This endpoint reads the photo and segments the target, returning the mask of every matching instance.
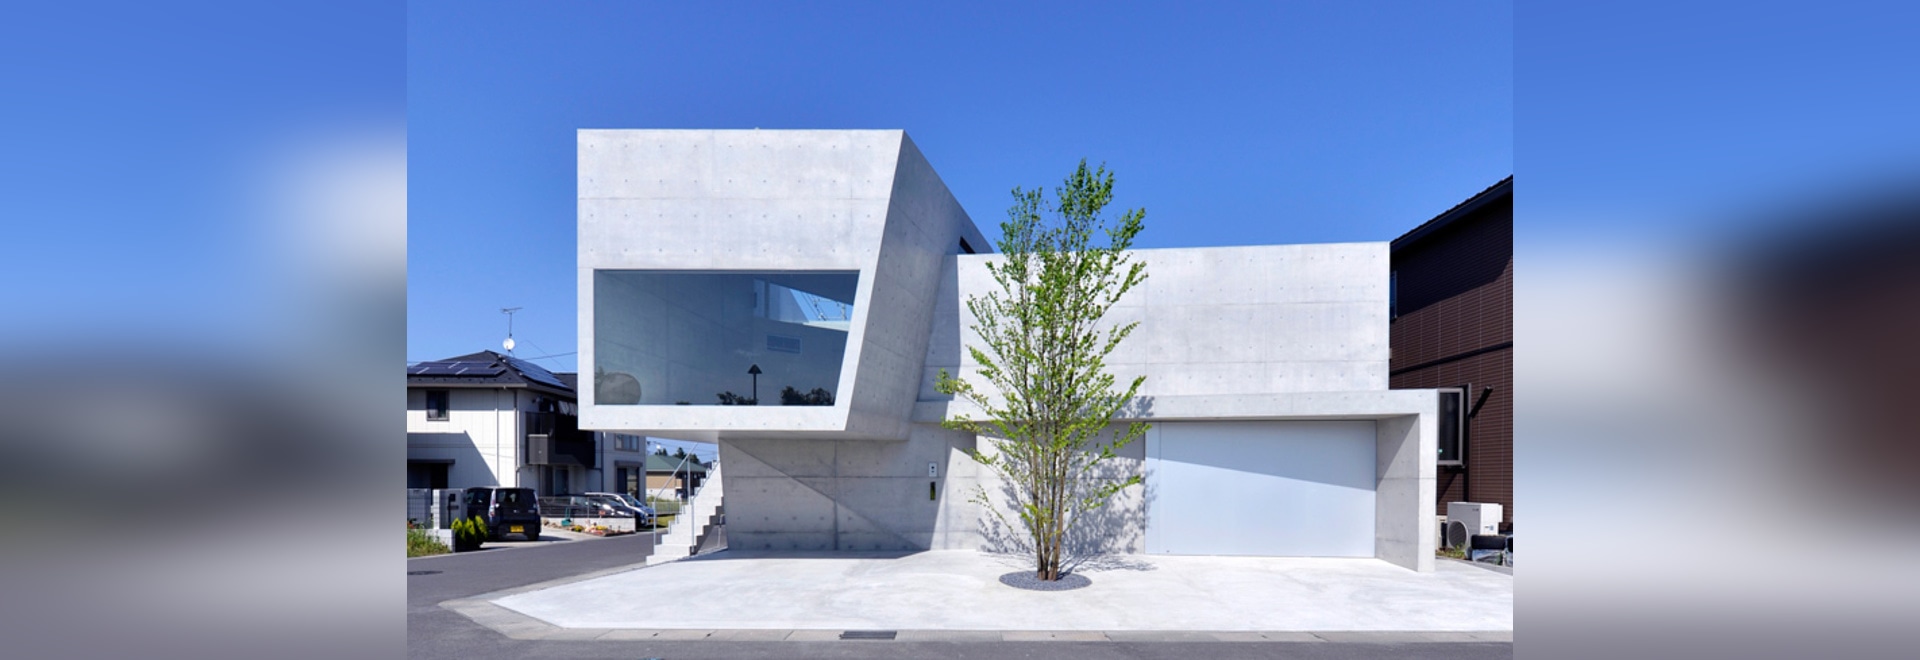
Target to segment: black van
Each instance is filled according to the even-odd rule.
[[[464,499],[468,517],[479,516],[485,521],[491,540],[498,540],[509,535],[519,535],[530,541],[538,541],[542,522],[534,491],[529,488],[472,487],[465,489]]]

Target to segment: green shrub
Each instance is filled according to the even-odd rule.
[[[456,551],[466,551],[478,549],[489,536],[489,532],[485,523],[482,519],[476,516],[461,520],[454,521],[451,526],[454,535]]]
[[[451,550],[430,533],[425,530],[410,527],[407,533],[407,557],[414,557],[436,555],[449,553]]]

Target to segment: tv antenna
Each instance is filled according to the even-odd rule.
[[[522,309],[522,307],[512,307],[510,308],[502,308],[501,312],[506,315],[508,320],[507,337],[503,343],[504,347],[512,356],[516,343],[513,338],[512,321],[514,313]]]

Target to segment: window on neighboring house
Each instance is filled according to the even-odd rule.
[[[543,470],[545,477],[542,484],[545,495],[553,496],[570,495],[572,492],[569,481],[571,474],[570,467],[564,466],[545,465]]]
[[[426,415],[428,420],[437,421],[443,421],[448,419],[449,399],[449,392],[445,390],[425,390],[426,402]]]
[[[1463,465],[1465,444],[1467,435],[1467,387],[1439,388],[1439,404],[1437,449],[1438,449],[1437,463],[1441,465]]]
[[[448,475],[451,462],[428,461],[408,461],[408,488],[444,489],[448,487]]]
[[[1397,271],[1390,271],[1389,292],[1389,314],[1390,320],[1397,319]]]

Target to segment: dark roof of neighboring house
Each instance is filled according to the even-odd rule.
[[[681,466],[681,459],[670,456],[651,453],[647,457],[646,472],[661,472],[690,471],[695,474],[704,474],[709,470],[706,466],[696,460],[689,460],[685,462],[685,467]]]
[[[574,372],[555,372],[555,376],[572,390],[578,391],[578,374]]]
[[[446,359],[420,362],[409,366],[407,370],[408,387],[495,388],[527,388],[545,391],[571,399],[576,396],[573,383],[533,363],[489,350]]]
[[[1511,197],[1513,179],[1511,175],[1498,182],[1393,240],[1391,244],[1391,250],[1399,250],[1431,234],[1497,200]]]

